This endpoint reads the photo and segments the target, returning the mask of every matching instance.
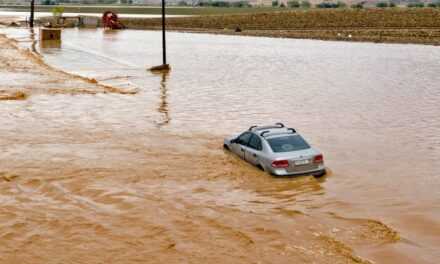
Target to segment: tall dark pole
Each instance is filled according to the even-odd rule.
[[[162,56],[163,61],[162,65],[155,66],[150,68],[149,70],[155,72],[166,72],[170,71],[170,65],[167,64],[166,57],[166,29],[165,20],[166,22],[165,15],[165,0],[162,0],[162,52],[163,58]]]
[[[34,8],[35,0],[31,0],[30,13],[30,19],[29,23],[31,24],[29,24],[32,29],[34,26]]]
[[[166,65],[166,45],[165,28],[165,0],[162,0],[162,40],[163,58],[163,65]]]

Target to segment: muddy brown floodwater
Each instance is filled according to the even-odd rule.
[[[49,46],[33,45],[28,31],[4,28],[0,31],[19,41],[15,43],[0,37],[0,89],[5,96],[20,91],[27,95],[19,100],[0,100],[0,263],[354,263],[438,263],[440,242],[440,65],[440,48],[431,46],[351,43],[174,33],[168,33],[171,74],[155,76],[144,69],[160,63],[160,33],[147,31],[104,32],[100,30],[64,30],[62,44]],[[327,177],[316,179],[312,177],[274,178],[245,163],[221,149],[223,137],[240,131],[254,124],[270,123],[280,120],[294,127],[323,152],[330,172]],[[17,51],[16,46],[33,47],[52,68],[26,51]]]

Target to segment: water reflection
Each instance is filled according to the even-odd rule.
[[[61,41],[59,40],[47,40],[43,41],[40,41],[40,48],[45,49],[60,49],[61,47]],[[32,49],[35,53],[36,52],[35,48],[35,44],[33,44]]]
[[[160,100],[159,105],[157,109],[158,111],[161,115],[161,121],[157,122],[158,129],[159,128],[160,128],[168,124],[169,124],[170,120],[171,120],[169,112],[168,97],[167,82],[169,75],[169,71],[162,71],[164,72],[154,73],[155,75],[159,75],[161,76],[160,87],[160,94],[159,98]]]
[[[34,28],[30,28],[30,38],[32,42],[31,46],[31,50],[36,53],[37,53],[36,44],[37,42],[35,38],[35,33]]]
[[[118,35],[120,31],[121,30],[115,30],[107,29],[102,31],[103,33],[104,38],[110,40],[116,40],[118,39]]]

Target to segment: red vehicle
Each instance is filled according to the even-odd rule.
[[[125,27],[119,22],[117,14],[111,11],[107,11],[105,12],[104,12],[102,17],[102,21],[104,28],[109,29],[121,29]]]

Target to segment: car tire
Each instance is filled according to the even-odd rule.
[[[265,172],[266,171],[264,167],[260,164],[259,165],[258,163],[257,168],[261,169],[260,170]]]
[[[225,144],[224,143],[223,148],[226,150],[230,150],[228,146]]]
[[[314,177],[318,178],[322,177],[326,174],[326,170],[324,169],[320,171],[313,174]]]

